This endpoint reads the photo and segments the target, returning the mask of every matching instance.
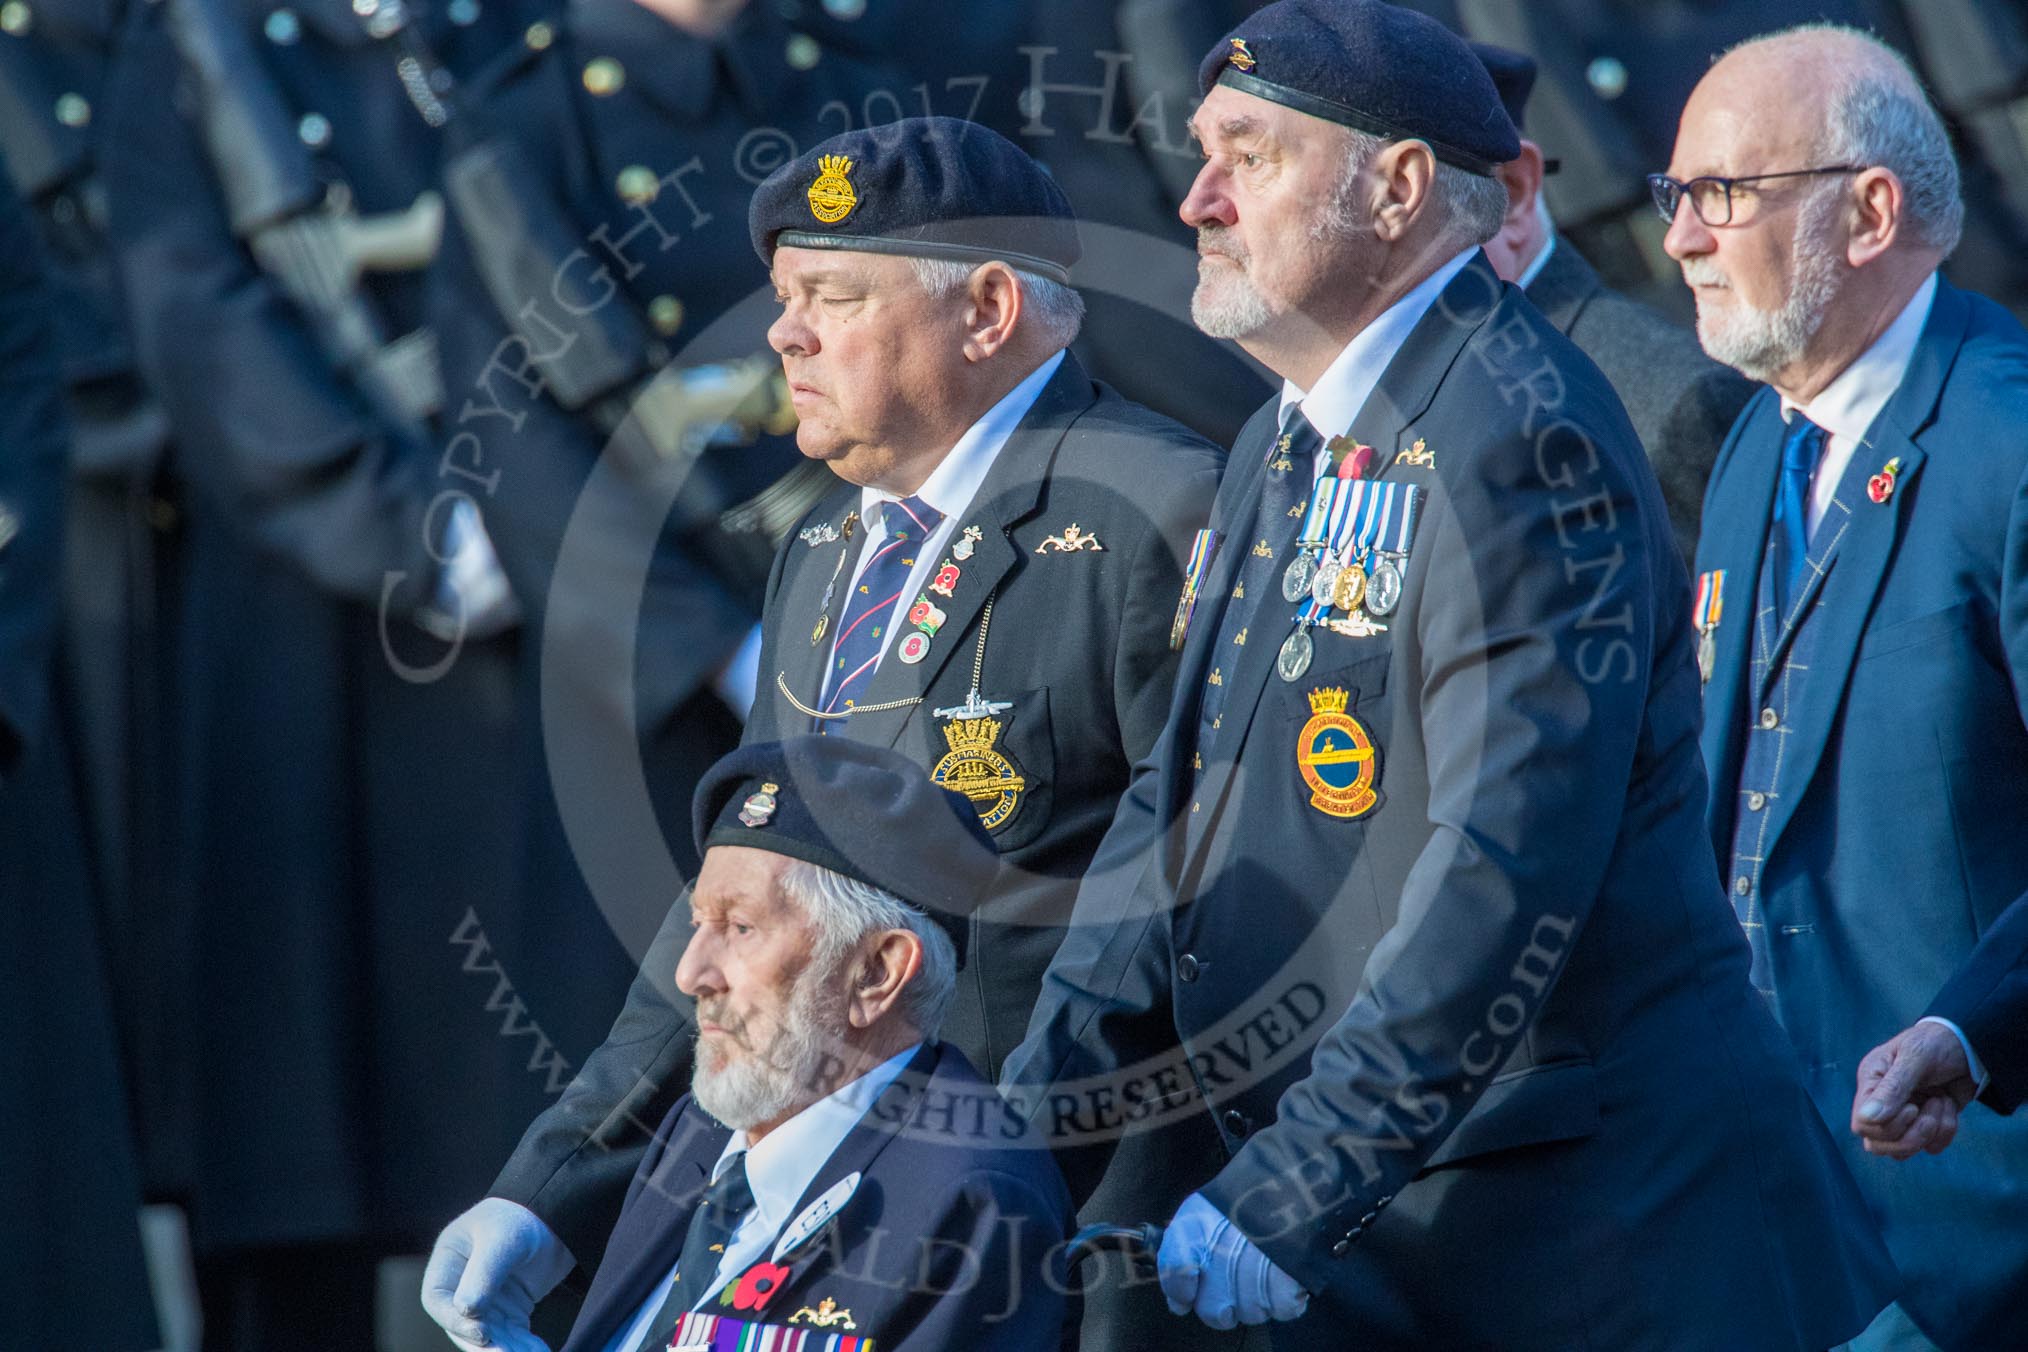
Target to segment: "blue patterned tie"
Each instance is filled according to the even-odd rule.
[[[1323,440],[1299,409],[1294,409],[1269,453],[1258,513],[1245,534],[1233,533],[1223,547],[1248,551],[1226,604],[1212,652],[1201,704],[1197,742],[1200,756],[1210,746],[1220,721],[1228,687],[1246,642],[1280,643],[1287,632],[1285,621],[1296,609],[1281,597],[1281,574],[1289,563],[1288,550],[1301,529],[1301,513],[1316,482],[1316,454]]]
[[[940,526],[944,515],[914,496],[885,504],[880,511],[886,538],[868,560],[849,595],[829,668],[830,690],[823,712],[848,714],[873,677],[889,634],[889,615],[906,586],[922,543]]]
[[[755,1202],[746,1170],[747,1151],[741,1150],[710,1185],[690,1221],[677,1266],[676,1279],[635,1352],[662,1352],[668,1345],[683,1314],[687,1313],[712,1290],[726,1245],[732,1241]]]
[[[1782,616],[1786,616],[1797,593],[1800,575],[1808,554],[1808,510],[1811,478],[1824,446],[1827,434],[1824,429],[1798,414],[1783,444],[1779,492],[1775,514],[1776,532],[1777,602]]]

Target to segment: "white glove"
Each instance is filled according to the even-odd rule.
[[[1296,1319],[1306,1311],[1309,1295],[1200,1194],[1194,1192],[1182,1204],[1166,1230],[1157,1258],[1160,1285],[1172,1314],[1194,1314],[1214,1329]]]
[[[548,1352],[547,1346],[529,1329],[533,1306],[571,1271],[576,1261],[561,1241],[535,1213],[515,1202],[489,1196],[451,1222],[438,1236],[423,1275],[422,1303],[426,1311],[465,1352],[497,1347],[512,1352]]]

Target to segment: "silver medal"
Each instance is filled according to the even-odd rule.
[[[1700,633],[1696,654],[1701,681],[1707,684],[1714,674],[1717,654],[1713,627],[1707,625]]]
[[[1310,587],[1310,596],[1320,608],[1327,609],[1331,606],[1333,593],[1344,566],[1336,557],[1327,557],[1320,566]]]
[[[1316,558],[1309,550],[1303,549],[1285,570],[1282,582],[1282,594],[1286,600],[1292,603],[1300,601],[1309,591],[1318,566]]]
[[[1314,642],[1305,625],[1291,633],[1280,648],[1277,658],[1277,671],[1281,679],[1291,683],[1300,679],[1310,666],[1314,653]]]
[[[1382,558],[1368,575],[1364,608],[1375,617],[1384,617],[1393,612],[1399,602],[1402,588],[1402,575],[1393,560]]]

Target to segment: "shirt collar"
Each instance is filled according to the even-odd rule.
[[[1863,441],[1876,418],[1897,391],[1906,374],[1937,291],[1937,278],[1933,272],[1892,322],[1866,351],[1853,361],[1807,405],[1796,405],[1783,395],[1779,412],[1786,424],[1797,410],[1832,436],[1855,442]]]
[[[792,1218],[792,1210],[821,1170],[863,1116],[866,1110],[899,1076],[923,1045],[918,1042],[805,1108],[750,1147],[745,1130],[733,1132],[711,1173],[714,1183],[738,1156],[745,1154],[747,1178],[761,1222],[768,1232],[778,1233]]]
[[[1558,237],[1553,231],[1548,234],[1543,248],[1515,280],[1515,286],[1524,291],[1535,282],[1547,265],[1558,246]]]
[[[1039,397],[1041,391],[1063,363],[1063,349],[1051,355],[966,430],[914,495],[941,513],[946,521],[969,506],[1009,437]],[[897,500],[897,496],[868,486],[862,489],[860,516],[870,531],[879,523],[878,514],[885,504]]]
[[[1285,380],[1278,415],[1281,425],[1286,426],[1289,407],[1298,404],[1315,429],[1325,438],[1344,434],[1349,429],[1395,354],[1446,286],[1480,251],[1475,244],[1447,262],[1362,329],[1330,364],[1311,391],[1305,391]]]

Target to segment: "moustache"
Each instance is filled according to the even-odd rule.
[[[1718,266],[1709,259],[1695,258],[1682,261],[1681,270],[1686,284],[1693,286],[1702,286],[1725,289],[1731,288],[1729,280]]]
[[[1216,226],[1199,227],[1197,247],[1201,256],[1220,256],[1242,265],[1249,261],[1250,256],[1243,248],[1228,245],[1221,247],[1228,237],[1225,233],[1230,227]]]

